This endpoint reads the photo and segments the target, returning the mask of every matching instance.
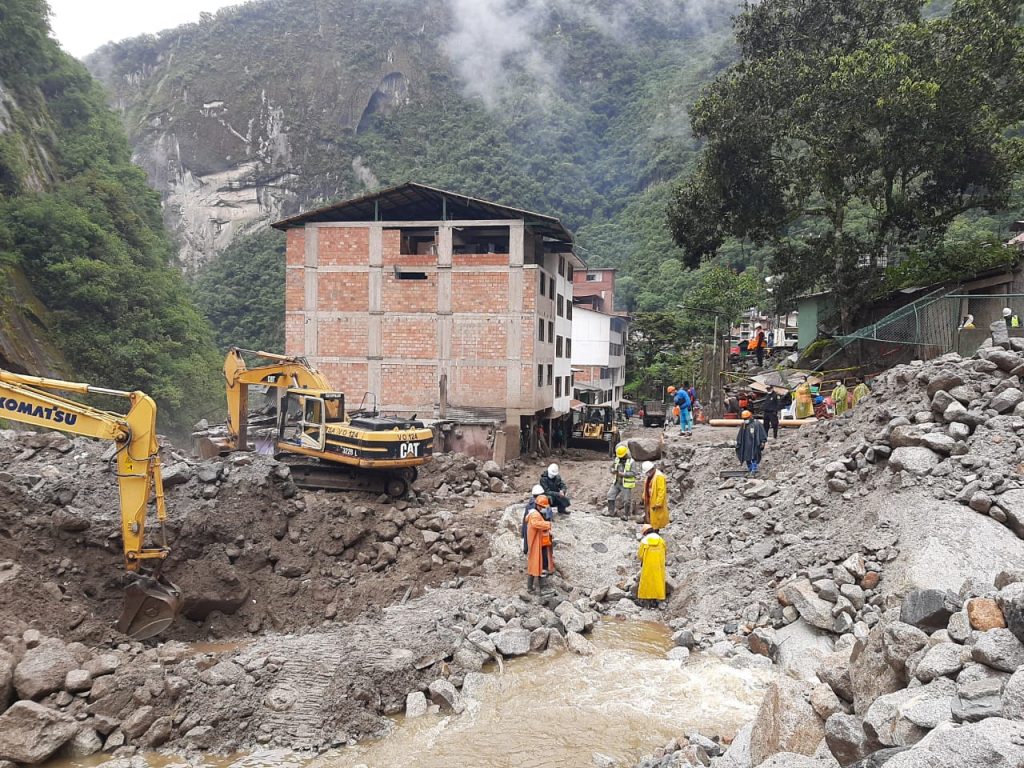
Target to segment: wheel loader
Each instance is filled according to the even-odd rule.
[[[568,446],[604,451],[614,456],[615,448],[620,440],[619,429],[612,406],[584,405],[581,409],[573,412],[571,433]]]
[[[271,453],[291,467],[293,478],[300,487],[335,490],[362,490],[386,493],[395,497],[403,497],[416,477],[416,468],[432,458],[433,432],[419,420],[380,415],[373,407],[347,411],[345,395],[332,389],[324,376],[301,357],[292,357],[231,347],[226,356],[223,368],[228,408],[227,435],[222,438],[206,438],[200,446],[200,453],[207,454],[256,449]],[[274,396],[269,409],[274,421],[250,442],[249,387],[264,386]],[[249,369],[243,355],[270,361]]]

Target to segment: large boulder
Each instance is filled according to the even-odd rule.
[[[833,629],[834,619],[832,612],[832,604],[820,598],[808,579],[800,579],[783,587],[781,591],[784,599],[797,610],[801,617],[810,624],[820,629],[829,630]]]
[[[814,686],[781,676],[769,686],[758,712],[751,734],[750,756],[753,765],[759,765],[770,757],[780,752],[788,752],[812,756],[825,735],[823,722],[808,701]]]
[[[517,656],[529,653],[531,641],[531,634],[529,630],[523,629],[503,629],[491,637],[497,650],[504,656]]]
[[[915,676],[923,682],[927,683],[939,677],[954,677],[963,667],[961,646],[951,642],[941,642],[929,648],[915,669]]]
[[[1024,721],[1024,668],[1017,670],[1006,684],[1002,693],[1002,716],[1008,719],[1019,721]]]
[[[951,719],[950,701],[956,692],[956,683],[946,678],[939,678],[930,683],[914,688],[907,688],[879,697],[869,708],[864,717],[864,727],[867,734],[886,746],[910,746],[921,740],[931,728]]]
[[[941,590],[931,589],[929,590],[915,590],[905,595],[900,612],[900,621],[918,628],[932,631],[946,628],[951,615],[962,607],[956,595]]]
[[[901,470],[911,474],[921,476],[929,474],[933,468],[940,463],[941,457],[931,449],[921,446],[914,447],[901,447],[894,450],[889,458],[889,467],[894,470]]]
[[[31,701],[18,701],[0,717],[0,761],[7,760],[23,764],[34,765],[44,761],[72,739],[79,730],[79,725],[71,717]]]
[[[751,768],[752,764],[750,752],[751,744],[751,735],[753,728],[753,724],[747,724],[738,731],[732,743],[722,756],[714,761],[715,768]]]
[[[897,755],[885,763],[885,768],[1018,768],[1024,764],[1024,723],[1011,721],[1001,718],[991,718],[975,723],[956,726],[951,723],[940,725],[923,739],[915,748]]]
[[[827,746],[833,755],[842,766],[847,766],[865,757],[881,748],[881,744],[867,734],[863,726],[863,721],[860,717],[843,713],[836,713],[829,717],[825,724],[825,737]]]
[[[1012,410],[1020,403],[1024,400],[1024,393],[1019,389],[1012,387],[1004,390],[991,399],[989,407],[1001,414]]]
[[[460,715],[465,709],[465,703],[462,696],[452,683],[446,680],[438,679],[431,683],[428,688],[431,701],[439,706],[444,711],[449,711]]]
[[[840,654],[832,659],[833,639],[829,633],[812,626],[802,619],[798,620],[778,630],[775,635],[773,661],[786,673],[795,678],[815,683],[821,676],[818,670],[827,664],[830,668],[837,666],[845,667],[849,657],[848,651],[842,659]]]
[[[904,677],[902,671],[897,671],[886,658],[884,644],[884,627],[879,623],[870,632],[867,637],[859,640],[855,643],[850,659],[850,678],[855,713],[862,716],[874,701],[881,696],[901,689],[904,685]]]
[[[1009,629],[994,629],[980,634],[972,649],[972,655],[974,660],[996,670],[1007,672],[1015,672],[1019,666],[1024,665],[1024,645],[1013,634]]]
[[[663,441],[652,438],[632,438],[626,441],[627,446],[634,461],[656,461],[662,458],[663,446]],[[636,471],[639,473],[639,466]]]
[[[884,625],[882,637],[883,649],[886,660],[905,680],[909,680],[909,674],[907,668],[907,662],[915,654],[928,646],[930,638],[923,631],[907,623],[900,621]]]
[[[998,497],[998,503],[1006,516],[1005,525],[1013,531],[1017,537],[1024,539],[1024,489],[1010,489]]]
[[[7,650],[0,649],[0,712],[3,712],[9,705],[13,696],[13,684],[14,670],[16,665],[15,658]]]
[[[60,639],[48,638],[35,647],[27,650],[14,670],[13,683],[19,697],[23,699],[36,699],[61,689],[68,673],[78,667],[78,662]]]
[[[1024,643],[1024,583],[1016,582],[1003,587],[997,595],[997,602],[1006,626],[1020,641]]]

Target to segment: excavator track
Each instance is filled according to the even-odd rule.
[[[395,498],[401,498],[407,494],[418,473],[415,468],[394,471],[368,470],[310,462],[289,454],[278,454],[276,458],[290,467],[293,480],[298,487],[315,490],[328,490],[339,491],[348,490],[384,493]]]

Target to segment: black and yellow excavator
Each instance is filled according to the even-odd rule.
[[[249,422],[249,386],[267,387],[276,394],[274,431],[271,441],[273,453],[291,467],[293,479],[300,487],[383,492],[396,497],[404,496],[416,476],[416,467],[432,459],[433,432],[420,421],[380,415],[374,410],[346,411],[344,394],[332,390],[325,377],[302,357],[292,357],[231,347],[224,361],[228,416],[226,437],[208,439],[202,453],[251,450]],[[243,354],[270,362],[249,369]]]
[[[127,587],[124,608],[116,626],[119,631],[139,639],[144,639],[158,634],[173,623],[182,606],[181,591],[162,576],[162,567],[170,551],[164,537],[163,525],[166,516],[156,430],[156,405],[150,397],[140,391],[128,392],[97,387],[84,384],[17,374],[0,369],[0,418],[39,427],[113,441],[115,445],[116,474],[120,496],[120,513],[124,564],[134,581]],[[103,411],[63,397],[58,392],[104,395],[128,399],[130,406],[126,415]],[[146,525],[151,503],[160,526],[160,545],[145,547]]]

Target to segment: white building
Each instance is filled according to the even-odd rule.
[[[574,374],[576,399],[587,403],[609,404],[617,408],[622,398],[625,381],[625,345],[628,332],[628,321],[626,317],[596,311],[577,304],[574,308],[572,327],[572,340],[571,361]]]

